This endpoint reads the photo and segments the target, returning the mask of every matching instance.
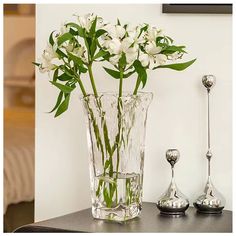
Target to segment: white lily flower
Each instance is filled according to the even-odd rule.
[[[157,54],[155,58],[156,60],[156,65],[160,64],[158,65],[164,65],[167,61],[167,56],[163,54]]]
[[[44,51],[42,56],[45,60],[50,61],[54,58],[58,58],[58,54],[56,52],[56,48],[58,47],[54,46],[52,48],[51,44],[48,43],[46,49]]]
[[[96,17],[92,14],[87,14],[83,16],[78,16],[78,22],[81,27],[86,29],[88,32],[91,26],[91,24],[92,20]]]
[[[121,59],[121,54],[117,55],[115,55],[109,58],[109,62],[114,65],[117,65],[119,61],[120,57]]]
[[[147,67],[149,65],[150,59],[148,54],[141,52],[140,51],[139,60],[141,63],[143,67]]]
[[[129,37],[131,37],[134,41],[135,43],[140,44],[144,43],[145,41],[145,32],[142,32],[141,34],[141,28],[142,28],[141,26],[133,27],[132,27],[128,25],[127,30]]]
[[[122,52],[121,41],[119,39],[115,38],[111,40],[108,42],[108,48],[107,48],[110,54],[120,54]]]
[[[73,45],[68,43],[68,44],[63,47],[67,50],[65,51],[72,52],[74,48],[74,46]]]
[[[120,39],[124,37],[126,31],[125,31],[124,27],[123,27],[119,25],[113,25],[109,24],[104,27],[104,28],[108,33],[111,38],[116,38]]]
[[[86,57],[85,56],[86,51],[85,47],[81,46],[81,47],[74,48],[72,52],[71,53],[76,56],[82,59],[83,62],[87,63],[88,61]]]
[[[147,67],[147,66],[151,69],[152,69],[157,66],[165,64],[167,60],[167,56],[163,54],[155,54],[157,55],[146,54],[142,52],[143,53],[140,53],[139,57],[139,61],[140,61],[143,67]]]
[[[157,47],[155,42],[153,41],[151,42],[147,42],[149,43],[145,46],[145,50],[148,54],[153,55],[154,55],[161,52],[162,48],[163,47]]]
[[[168,60],[170,60],[174,61],[180,58],[181,58],[182,54],[183,53],[175,52],[169,55],[168,56]]]
[[[62,35],[69,32],[70,27],[68,25],[67,27],[65,23],[61,25],[60,31],[60,35]]]
[[[118,39],[117,38],[110,40],[110,42],[108,45],[108,50],[110,54],[115,54],[115,56],[113,56],[110,58],[110,62],[115,65],[116,64],[117,64],[123,52],[124,54],[125,52],[126,60],[128,65],[132,64],[137,58],[138,54],[138,48],[139,48],[137,44],[134,44],[134,40],[130,37],[126,37],[121,41]]]
[[[163,36],[162,30],[159,30],[155,27],[153,27],[149,26],[146,33],[146,37],[148,41],[155,41],[157,37],[159,37]]]
[[[46,60],[43,56],[42,58],[42,62],[39,67],[39,71],[42,73],[48,72],[54,69],[55,67],[56,66],[52,63],[50,62],[52,61]]]
[[[97,15],[91,14],[87,14],[83,16],[78,16],[78,22],[81,27],[86,29],[86,31],[89,31],[94,20],[95,20],[96,16]],[[103,18],[97,16],[97,21],[96,28],[99,29],[103,27],[104,25]]]

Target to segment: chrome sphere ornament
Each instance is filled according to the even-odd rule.
[[[213,155],[211,151],[210,138],[210,89],[215,85],[216,81],[215,76],[211,75],[207,75],[203,76],[202,81],[202,82],[206,89],[207,87],[208,103],[208,139],[207,137],[208,143],[208,147],[206,155],[206,157],[208,161],[208,178],[203,193],[197,198],[193,204],[199,213],[210,214],[218,214],[222,213],[222,211],[225,205],[225,200],[223,196],[218,192],[212,183],[210,175],[210,166],[211,160]]]
[[[209,90],[215,86],[216,82],[216,77],[213,75],[204,75],[202,79],[202,82],[206,89],[207,88]]]
[[[166,151],[166,157],[167,161],[172,165],[170,166],[174,166],[177,162],[179,159],[180,154],[178,150],[176,149],[170,149]]]
[[[174,167],[177,162],[178,162],[180,155],[179,151],[176,149],[168,149],[166,153],[166,160],[170,163],[171,167],[172,175],[171,182],[167,190],[159,199],[156,204],[158,209],[160,210],[160,214],[164,215],[177,216],[185,215],[185,211],[189,206],[189,202],[187,198],[180,191],[177,187],[177,186],[174,179]]]

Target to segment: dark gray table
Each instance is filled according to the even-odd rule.
[[[205,215],[197,213],[195,209],[191,207],[187,210],[185,216],[176,218],[165,216],[161,216],[158,209],[156,207],[155,203],[149,203],[145,202],[143,206],[142,212],[140,217],[131,220],[124,223],[119,223],[93,219],[91,213],[91,209],[84,210],[67,215],[28,225],[19,228],[14,232],[232,232],[232,212],[225,210],[223,211],[222,215]]]

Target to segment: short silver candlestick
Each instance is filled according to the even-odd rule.
[[[206,75],[202,77],[202,82],[205,88],[207,89],[208,105],[207,114],[208,112],[208,139],[207,137],[208,143],[208,147],[206,155],[206,157],[208,161],[208,177],[206,185],[203,194],[200,195],[193,204],[199,213],[212,214],[218,214],[222,213],[222,211],[225,205],[225,200],[223,196],[218,192],[212,183],[211,178],[211,168],[210,170],[211,164],[212,154],[210,142],[210,94],[211,90],[214,86],[216,83],[216,79],[214,75]]]
[[[166,160],[170,163],[171,167],[172,175],[171,182],[166,192],[161,196],[157,202],[157,207],[160,211],[160,214],[164,215],[177,216],[185,215],[185,211],[189,206],[189,202],[187,198],[178,189],[174,179],[174,167],[178,160],[179,160],[180,154],[178,150],[176,149],[168,149],[166,153]]]

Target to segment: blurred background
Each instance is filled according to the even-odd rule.
[[[4,232],[11,232],[19,226],[34,222],[34,135],[35,99],[35,76],[34,67],[32,63],[35,59],[35,4],[4,4]]]

